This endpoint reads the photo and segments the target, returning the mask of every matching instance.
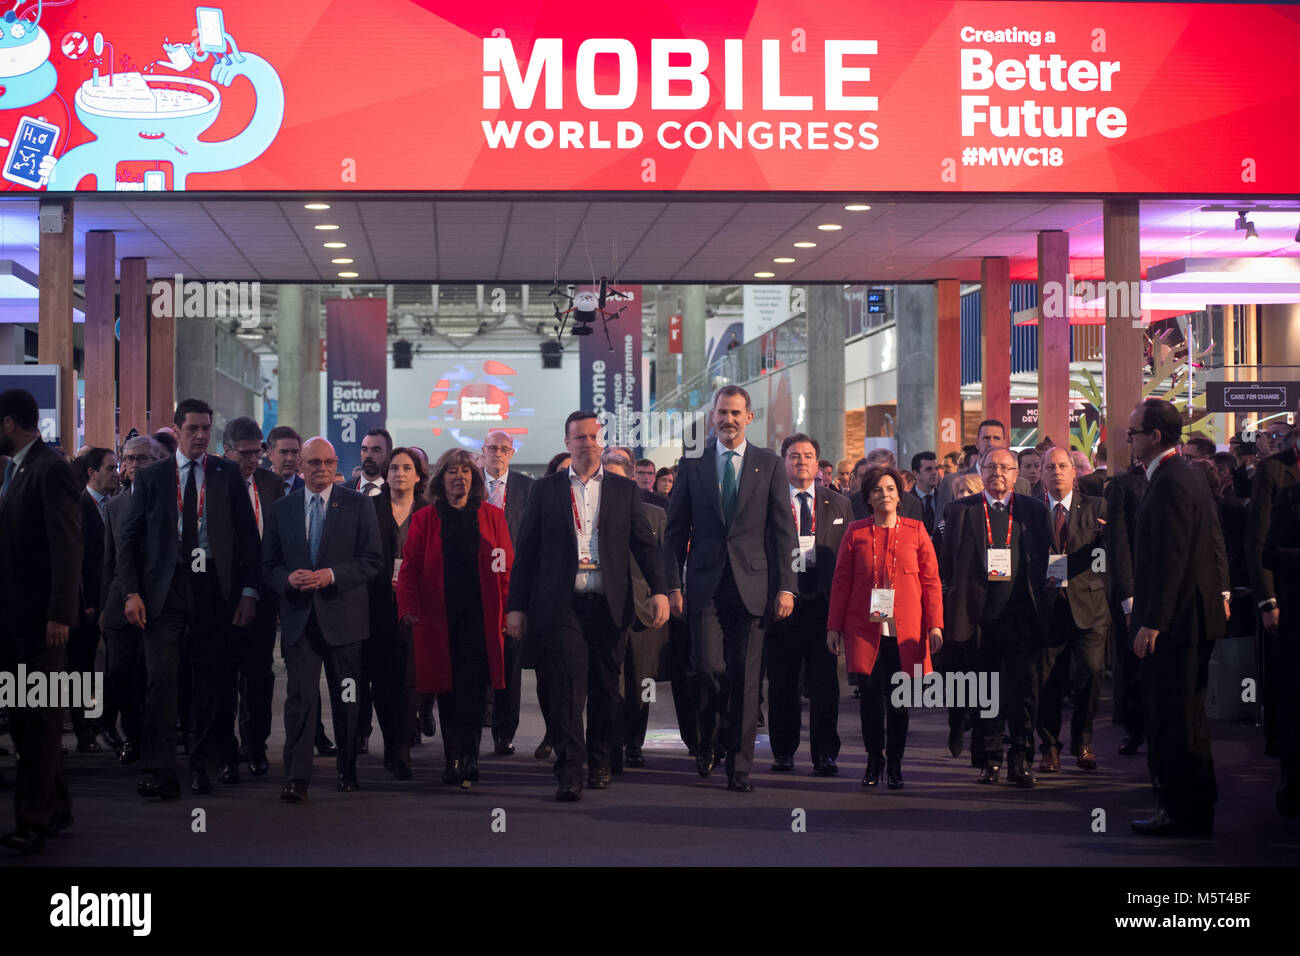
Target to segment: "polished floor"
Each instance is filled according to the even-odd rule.
[[[1143,757],[1117,757],[1119,733],[1103,715],[1096,730],[1100,772],[1086,775],[1065,758],[1060,774],[1041,775],[1037,790],[979,786],[966,754],[954,759],[946,750],[946,722],[937,711],[914,714],[904,767],[904,790],[864,793],[859,786],[865,765],[856,706],[842,680],[840,775],[830,778],[811,776],[805,737],[792,774],[772,774],[766,737],[758,741],[753,794],[729,793],[721,770],[702,780],[677,736],[668,683],[658,684],[646,749],[647,767],[622,773],[607,791],[586,791],[578,804],[556,804],[550,765],[531,756],[542,730],[531,673],[525,671],[524,714],[515,756],[481,758],[482,780],[468,792],[441,784],[441,741],[430,739],[414,751],[415,779],[399,783],[383,770],[378,731],[372,739],[376,751],[360,758],[361,793],[337,793],[332,759],[318,757],[309,801],[298,805],[281,804],[279,759],[268,775],[198,796],[185,790],[180,801],[147,803],[134,793],[139,769],[121,767],[107,754],[66,756],[76,825],[35,857],[0,856],[0,866],[447,865],[1012,865],[1084,866],[1295,865],[1300,859],[1300,821],[1282,821],[1272,806],[1278,764],[1263,754],[1262,735],[1253,725],[1213,722],[1214,754],[1221,795],[1213,840],[1141,838],[1129,832],[1129,821],[1152,808]],[[282,742],[283,671],[278,676],[273,758]],[[0,768],[12,777],[13,756],[0,758]]]

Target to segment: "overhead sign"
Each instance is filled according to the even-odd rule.
[[[1208,412],[1260,412],[1281,413],[1294,412],[1300,399],[1300,382],[1257,382],[1235,383],[1213,381],[1206,383],[1206,407]]]
[[[385,428],[387,412],[387,303],[385,299],[368,298],[364,299],[326,299],[327,338],[331,356],[327,364],[327,433],[337,453],[339,473],[349,480],[353,468],[360,464],[360,448],[363,438],[371,428]]]
[[[1011,404],[1011,427],[1017,429],[1034,429],[1038,427],[1039,403],[1035,400],[1013,400]],[[1081,420],[1093,425],[1101,419],[1095,406],[1090,403],[1071,404],[1069,415],[1069,425],[1071,429],[1078,427]]]
[[[1291,5],[924,0],[900,16],[894,0],[720,0],[697,4],[648,0],[610,12],[581,0],[368,0],[315,0],[306,6],[238,0],[200,9],[181,0],[73,0],[57,6],[26,4],[1,41],[6,61],[0,136],[25,150],[5,167],[15,189],[130,191],[563,190],[646,191],[925,192],[1277,194],[1300,193],[1300,123],[1300,86],[1289,80],[1300,57],[1300,11]],[[1224,46],[1243,39],[1249,54],[1229,55]]]
[[[604,322],[598,319],[588,334],[577,338],[580,375],[580,408],[597,414],[604,431],[607,445],[628,445],[636,456],[640,455],[644,444],[640,418],[642,410],[641,363],[642,339],[642,286],[619,285],[618,289],[628,297],[608,300],[608,314],[618,314],[607,323],[608,339]],[[573,352],[571,337],[566,343],[566,352]]]
[[[791,304],[791,285],[744,285],[743,290],[743,341],[748,342],[760,337],[788,320],[795,314]]]

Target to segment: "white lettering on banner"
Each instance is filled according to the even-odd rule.
[[[651,44],[651,108],[657,110],[677,109],[688,110],[702,109],[707,105],[709,94],[709,83],[703,73],[709,62],[709,49],[703,41],[696,39],[652,39]],[[670,85],[673,81],[690,83],[690,92],[686,94],[672,94]],[[674,54],[685,54],[691,59],[686,66],[670,64],[670,57]]]
[[[337,381],[331,387],[331,415],[352,415],[364,413],[377,413],[382,411],[382,404],[377,400],[380,389],[363,387],[359,381]]]

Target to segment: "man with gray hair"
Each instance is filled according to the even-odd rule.
[[[865,463],[867,472],[878,467],[897,469],[897,460],[893,451],[887,448],[876,448],[871,450],[859,464]],[[897,512],[899,516],[924,522],[924,505],[919,498],[911,494],[903,494],[901,487]],[[860,490],[860,486],[850,496],[854,520],[863,520],[871,516],[871,510]]]

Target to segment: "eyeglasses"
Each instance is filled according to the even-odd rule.
[[[1153,429],[1136,429],[1130,428],[1126,430],[1127,437],[1131,439],[1133,436],[1141,434],[1150,434]]]
[[[1018,471],[1018,467],[1014,465],[1003,465],[990,464],[983,466],[983,470],[995,473],[1008,473]]]
[[[334,468],[338,463],[338,458],[323,459],[315,458],[306,460],[304,463],[307,467],[312,469],[327,468]]]
[[[491,445],[487,445],[483,447],[485,452],[504,454],[513,450],[513,446]]]

